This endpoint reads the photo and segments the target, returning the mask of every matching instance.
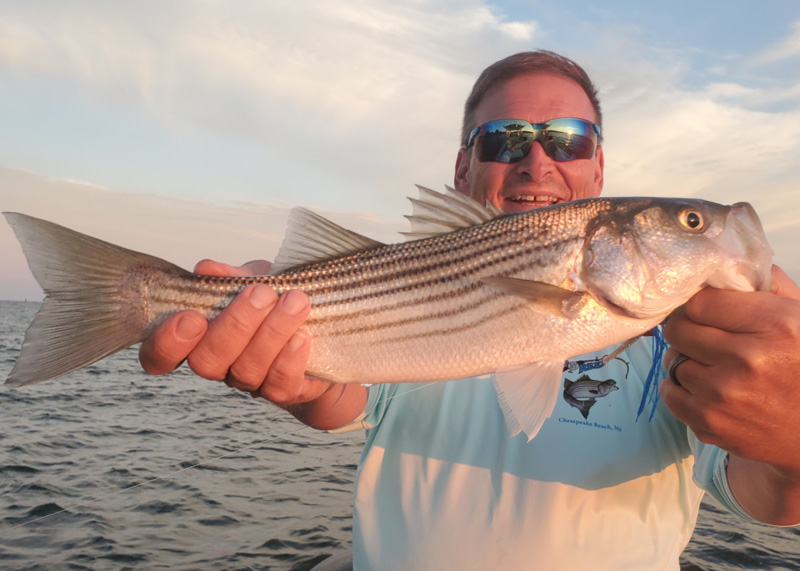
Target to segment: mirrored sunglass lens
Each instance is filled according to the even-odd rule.
[[[528,154],[535,135],[529,125],[514,121],[495,121],[484,126],[484,130],[479,139],[479,160],[483,162],[502,162],[507,163],[519,161]]]
[[[557,131],[548,130],[545,134],[543,144],[548,155],[555,160],[561,162],[579,159],[587,159],[593,156],[595,149],[595,145],[592,139],[573,133],[565,133]]]

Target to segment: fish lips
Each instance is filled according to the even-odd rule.
[[[714,240],[720,249],[727,253],[724,263],[707,279],[706,284],[712,287],[737,291],[769,291],[771,287],[771,271],[773,252],[769,245],[760,221],[754,209],[749,203],[741,202],[731,206],[725,228]]]

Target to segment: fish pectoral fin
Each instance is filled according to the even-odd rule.
[[[581,308],[589,296],[585,293],[569,290],[547,283],[517,278],[503,277],[487,277],[479,279],[481,282],[505,294],[517,296],[525,299],[538,309],[560,318],[572,319],[578,316]]]
[[[564,361],[539,362],[521,367],[498,370],[494,376],[494,385],[507,427],[512,437],[521,432],[525,433],[529,442],[535,437],[545,420],[551,415],[562,389],[560,382],[563,371]]]
[[[271,268],[270,275],[277,275],[295,267],[326,260],[385,245],[382,243],[342,227],[322,216],[299,206],[291,210],[286,233],[279,251]]]

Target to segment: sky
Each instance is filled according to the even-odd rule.
[[[190,268],[203,257],[233,263],[275,257],[291,206],[306,206],[342,225],[383,241],[400,241],[416,183],[439,189],[452,181],[463,103],[477,75],[489,64],[515,52],[543,48],[562,53],[583,65],[599,87],[604,116],[605,196],[694,196],[724,203],[751,201],[760,215],[778,263],[799,282],[800,199],[800,2],[785,0],[648,3],[626,0],[556,2],[453,0],[306,0],[298,3],[273,0],[139,0],[135,3],[112,0],[0,0],[0,210],[27,213]],[[0,299],[41,299],[42,295],[6,222],[0,221]]]

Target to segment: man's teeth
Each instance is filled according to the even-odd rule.
[[[557,202],[559,198],[550,196],[534,196],[526,195],[524,196],[517,196],[510,198],[511,201],[518,202]]]

